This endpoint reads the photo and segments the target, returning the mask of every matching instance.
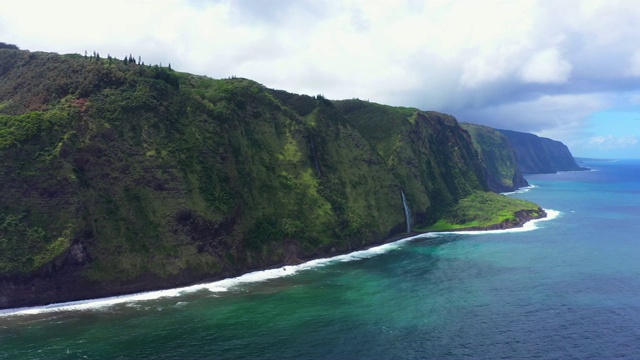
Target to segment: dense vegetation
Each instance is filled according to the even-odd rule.
[[[173,71],[168,68],[95,56],[67,55],[0,49],[0,246],[0,307],[110,294],[184,284],[208,278],[226,276],[375,244],[406,230],[401,191],[405,194],[416,226],[427,227],[488,189],[482,164],[468,134],[451,116],[407,108],[396,108],[357,100],[335,101],[269,89],[250,80],[233,78],[217,80]],[[494,212],[511,201],[504,198],[490,208]]]
[[[508,192],[528,185],[521,172],[518,165],[518,159],[509,141],[503,134],[496,130],[487,126],[465,123],[460,125],[469,132],[473,141],[474,145],[480,156],[482,163],[486,170],[488,187],[495,192]]]
[[[495,193],[487,192],[476,192],[470,196],[463,199],[455,206],[449,209],[439,221],[432,225],[418,230],[427,231],[442,231],[462,229],[479,229],[492,228],[497,225],[500,227],[509,227],[509,225],[517,225],[521,224],[522,219],[518,217],[518,212],[525,212],[528,217],[536,218],[540,216],[542,212],[538,205],[524,200],[509,198]]]

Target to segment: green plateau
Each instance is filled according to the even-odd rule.
[[[497,194],[489,192],[477,192],[461,200],[452,208],[447,211],[442,218],[432,225],[421,229],[415,229],[418,231],[437,231],[474,230],[503,229],[509,228],[523,224],[524,221],[542,217],[544,212],[535,204],[528,201],[510,198]]]
[[[4,48],[0,50],[0,300],[0,308],[100,297],[192,284],[368,247],[407,235],[407,221],[417,231],[516,226],[529,219],[545,216],[538,205],[492,193],[526,186],[509,141],[494,129],[459,123],[451,115],[409,108],[388,106],[355,99],[338,101],[275,90],[243,78],[215,79],[175,71],[168,67],[139,64],[134,60],[34,52]]]

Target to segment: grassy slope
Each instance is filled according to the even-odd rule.
[[[443,231],[472,228],[488,228],[492,226],[506,222],[517,225],[518,220],[515,213],[522,211],[527,211],[535,218],[541,216],[542,212],[540,208],[537,204],[523,200],[515,199],[499,194],[488,192],[477,192],[459,201],[453,208],[448,209],[442,219],[430,226],[418,229],[416,231]]]
[[[404,190],[417,223],[428,227],[460,201],[486,188],[483,172],[468,136],[451,116],[355,101],[336,102],[272,90],[245,79],[215,80],[165,69],[90,58],[0,49],[0,218],[0,275],[39,274],[50,277],[70,269],[92,281],[128,284],[150,278],[185,278],[185,282],[279,264],[297,257],[310,257],[372,244],[404,230],[404,214],[399,191]]]

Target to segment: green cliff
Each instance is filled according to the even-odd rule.
[[[480,155],[481,161],[486,170],[487,182],[491,191],[498,192],[509,192],[529,185],[523,176],[519,166],[518,158],[507,137],[497,130],[486,126],[467,123],[462,123],[461,126],[469,132],[477,151]]]
[[[517,155],[521,171],[525,174],[546,173],[555,173],[559,171],[571,171],[588,170],[579,166],[566,145],[559,141],[537,136],[533,134],[519,132],[508,130],[497,130],[508,138]]]
[[[402,197],[404,192],[414,225],[423,229],[450,215],[460,201],[488,191],[483,165],[468,133],[451,116],[407,108],[396,108],[357,100],[335,101],[269,89],[248,79],[217,80],[122,60],[0,49],[0,246],[0,308],[102,296],[176,286],[241,274],[251,270],[281,265],[369,246],[405,232],[407,227]]]

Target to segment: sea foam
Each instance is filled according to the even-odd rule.
[[[554,219],[561,215],[558,211],[546,209],[547,217],[526,222],[523,227],[501,230],[471,231],[443,232],[420,234],[370,248],[328,258],[323,258],[312,260],[296,265],[287,265],[282,267],[252,272],[233,278],[225,279],[213,282],[171,289],[146,292],[120,296],[52,304],[43,306],[17,308],[0,310],[0,317],[23,315],[31,315],[56,312],[73,311],[99,310],[111,307],[118,304],[129,303],[175,297],[199,291],[207,290],[213,293],[224,292],[244,284],[260,282],[282,277],[291,276],[300,272],[340,262],[347,262],[360,260],[377,256],[398,248],[404,244],[416,239],[435,238],[449,234],[466,234],[470,235],[491,234],[500,234],[535,230],[538,223]]]
[[[514,233],[530,231],[537,229],[539,223],[547,221],[552,220],[558,217],[561,213],[558,211],[550,209],[545,209],[547,216],[544,218],[537,219],[528,221],[520,227],[506,229],[492,230],[470,231],[442,232],[445,234],[460,234],[471,235],[494,234]]]
[[[416,238],[438,237],[437,233],[428,233],[405,238],[391,243],[384,244],[370,248],[328,258],[323,258],[312,260],[296,265],[287,265],[282,267],[252,272],[233,278],[224,279],[218,281],[171,289],[146,292],[120,296],[59,303],[42,306],[18,308],[0,310],[0,317],[16,315],[31,315],[56,312],[71,311],[96,310],[104,309],[119,304],[153,300],[164,298],[177,297],[189,293],[205,290],[215,293],[228,291],[233,288],[244,284],[260,282],[293,275],[302,271],[325,266],[333,263],[354,261],[373,257],[397,248],[403,244]]]
[[[505,192],[500,194],[505,195],[509,195],[520,194],[525,193],[533,189],[537,188],[537,186],[533,184],[528,185],[530,186],[523,187],[511,192]]]

